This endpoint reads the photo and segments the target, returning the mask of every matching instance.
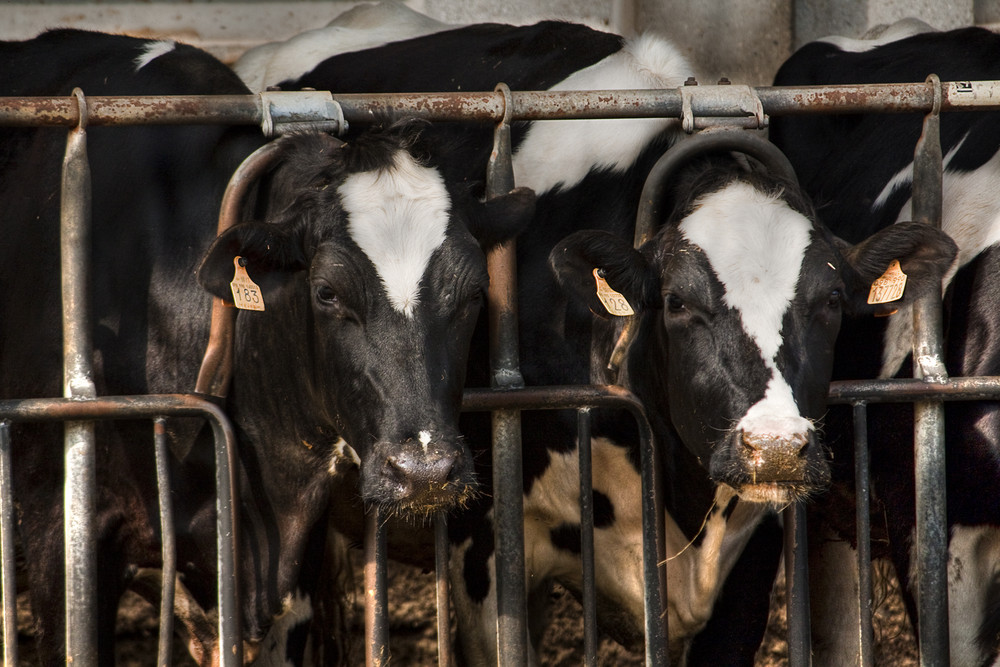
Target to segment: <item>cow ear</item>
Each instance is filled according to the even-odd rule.
[[[885,315],[890,314],[900,307],[911,303],[931,289],[940,289],[942,277],[952,264],[957,254],[957,247],[954,241],[942,231],[928,224],[912,222],[899,222],[881,230],[867,239],[853,246],[841,248],[850,269],[845,275],[848,289],[847,302],[850,314],[863,314]],[[868,304],[867,300],[873,282],[884,274],[893,260],[898,260],[902,271],[907,277],[902,299],[882,304]]]
[[[634,311],[655,307],[658,302],[659,280],[650,262],[642,253],[624,240],[608,232],[593,230],[583,230],[567,236],[551,251],[549,258],[550,264],[561,286],[573,296],[587,304],[591,311],[604,318],[609,317],[609,311],[598,297],[594,270],[599,270],[601,276],[613,290],[624,296]]]
[[[526,228],[534,216],[536,197],[532,189],[516,188],[507,194],[487,200],[485,203],[476,203],[469,218],[469,230],[484,250],[513,239]]]
[[[232,303],[230,284],[234,277],[234,259],[239,256],[245,259],[244,265],[250,277],[264,288],[280,274],[304,269],[307,265],[301,242],[283,226],[259,222],[239,224],[222,233],[213,243],[206,254],[197,272],[198,281],[210,293]]]

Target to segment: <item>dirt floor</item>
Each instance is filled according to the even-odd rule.
[[[408,566],[391,564],[389,573],[390,585],[390,643],[393,665],[437,665],[433,575]],[[558,588],[552,593],[553,619],[543,641],[542,664],[553,667],[566,667],[582,665],[582,623],[579,604],[568,592]],[[119,620],[118,665],[124,667],[143,667],[156,665],[157,619],[154,609],[139,597],[130,594],[124,602]],[[903,667],[917,664],[917,655],[912,632],[898,596],[891,588],[880,602],[876,615],[876,641],[875,664],[888,667]],[[757,667],[776,667],[787,665],[783,581],[779,579],[772,598],[772,613],[767,636],[756,661]],[[619,646],[606,639],[600,643],[599,665],[629,667],[642,665],[642,656],[626,652]],[[32,650],[30,614],[25,600],[20,600],[19,615],[21,665],[32,667],[36,664]],[[357,594],[355,608],[354,635],[363,638],[360,568],[356,568]],[[174,665],[187,667],[194,664],[176,643]],[[351,664],[363,664],[363,640],[359,638],[354,644]]]

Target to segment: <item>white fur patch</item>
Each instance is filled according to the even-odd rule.
[[[759,346],[765,365],[773,372],[764,397],[747,412],[737,427],[750,433],[765,433],[781,436],[800,435],[812,429],[812,424],[800,416],[790,387],[777,370],[774,362],[782,341],[782,320],[795,295],[804,254],[810,242],[811,222],[779,199],[765,195],[745,183],[733,183],[722,190],[704,197],[695,210],[680,223],[680,230],[687,239],[702,249],[725,290],[725,304],[740,313],[744,330]]]
[[[987,248],[1000,243],[1000,194],[995,185],[1000,179],[1000,152],[979,168],[970,172],[947,171],[947,165],[958,150],[957,146],[946,155],[942,191],[942,229],[958,244],[958,254],[955,262],[943,278],[942,289],[947,287],[958,269],[968,263]],[[883,349],[883,363],[879,377],[893,377],[912,350],[912,309],[906,306],[888,320]],[[896,221],[912,220],[912,198],[901,209]],[[912,163],[906,169],[912,176]]]
[[[348,215],[348,230],[354,240],[375,266],[390,302],[402,314],[411,318],[419,299],[420,284],[432,254],[444,242],[449,218],[450,199],[441,176],[436,170],[419,165],[406,151],[398,151],[393,166],[385,170],[351,174],[338,189]]]
[[[328,469],[332,477],[342,473],[341,466],[346,465],[355,469],[359,469],[361,465],[360,459],[357,453],[342,437],[334,443]]]
[[[142,54],[136,57],[134,60],[137,72],[157,58],[176,49],[176,42],[165,40],[163,41],[148,42]]]
[[[282,610],[276,618],[261,643],[259,654],[252,664],[264,667],[279,667],[292,666],[287,657],[289,634],[300,625],[309,621],[314,617],[310,597],[296,590],[294,593],[287,594],[282,600]]]
[[[540,121],[533,123],[513,156],[513,167],[516,185],[533,188],[538,195],[560,185],[567,188],[576,185],[594,168],[623,172],[630,167],[652,138],[677,121],[673,119],[601,119],[597,120]],[[662,89],[679,87],[694,72],[684,57],[671,43],[656,35],[643,35],[628,42],[622,50],[585,69],[576,72],[554,86],[550,90],[589,90]]]
[[[252,91],[260,91],[284,81],[298,79],[323,61],[335,55],[377,47],[392,42],[408,39],[449,29],[456,26],[440,22],[396,2],[384,2],[356,6],[340,15],[324,27],[300,33],[286,41],[264,44],[246,51],[234,65],[234,70]]]
[[[912,17],[907,17],[889,25],[882,24],[871,29],[860,39],[856,39],[840,36],[828,36],[816,41],[830,43],[843,51],[858,53],[870,51],[880,46],[918,34],[929,32],[936,32],[935,28],[920,20]]]

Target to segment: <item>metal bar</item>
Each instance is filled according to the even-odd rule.
[[[944,405],[939,401],[918,401],[914,406],[915,487],[916,497],[916,559],[920,662],[924,667],[948,665],[949,660],[948,603],[948,584],[947,580],[948,544],[944,439]],[[934,74],[927,79],[928,88],[935,93],[935,105],[924,121],[923,132],[917,143],[914,159],[913,214],[915,219],[940,228],[942,204],[942,152],[940,144],[940,82]],[[941,342],[942,322],[940,290],[916,301],[913,308],[914,339],[913,344],[914,376],[929,383],[935,383],[947,378]]]
[[[874,608],[871,561],[870,480],[867,423],[867,411],[865,403],[856,403],[853,408],[856,496],[856,519],[857,559],[859,590],[859,666],[870,667],[874,664],[874,639],[873,618]]]
[[[388,641],[388,618],[386,568],[386,545],[384,527],[381,517],[381,510],[377,505],[368,508],[365,521],[364,545],[365,563],[364,570],[365,592],[365,639],[367,648],[366,659],[366,667],[380,667],[390,664],[390,653]]]
[[[0,401],[0,420],[49,422],[112,419],[153,419],[159,416],[198,417],[207,419],[212,427],[215,444],[217,511],[217,540],[220,570],[218,600],[220,612],[219,625],[221,662],[228,667],[242,665],[242,638],[236,563],[238,559],[238,527],[234,509],[237,505],[235,473],[235,431],[220,407],[195,395],[185,394],[163,394],[159,395],[101,397],[89,400],[62,398],[34,399],[16,399]]]
[[[518,409],[506,409],[493,412],[493,500],[495,543],[494,559],[496,579],[498,626],[497,631],[499,664],[528,664],[528,650],[523,521],[523,482],[521,452],[521,417]],[[519,363],[517,308],[516,243],[512,240],[491,250],[486,258],[489,273],[488,304],[490,344],[491,384],[493,389],[504,390],[523,386]],[[508,194],[514,187],[511,154],[509,115],[505,115],[495,128],[493,149],[487,168],[487,197],[492,198]],[[504,100],[509,102],[509,91],[502,84],[498,89]]]
[[[87,105],[80,90],[76,89],[74,94],[78,107],[79,123],[68,135],[62,173],[61,241],[60,245],[63,321],[64,397],[86,399],[96,396],[92,370],[92,348],[89,311],[89,256],[91,241],[90,218],[90,171],[87,156]],[[96,462],[94,424],[90,422],[68,422],[65,426],[64,460],[65,616],[66,660],[76,665],[89,666],[97,663],[97,603],[96,564]]]
[[[512,121],[561,119],[679,117],[683,106],[679,89],[652,90],[515,91],[510,94],[510,104],[505,104],[502,93],[485,91],[378,94],[336,94],[332,98],[341,105],[346,120],[351,123],[367,123],[389,110],[433,121],[461,119],[482,122],[499,122],[507,114]],[[264,116],[259,95],[141,96],[128,97],[96,96],[89,98],[89,125],[181,124],[260,125]],[[927,112],[933,107],[935,94],[926,83],[914,83],[784,87],[757,87],[752,89],[768,115],[793,115],[839,113],[882,113]],[[78,111],[72,97],[0,97],[0,126],[77,125]],[[1000,109],[1000,81],[973,81],[969,82],[946,82],[941,85],[941,111]],[[745,113],[738,104],[726,105],[725,91],[707,96],[704,103],[695,95],[691,109],[696,116],[740,117]]]
[[[667,593],[665,524],[663,494],[663,477],[661,473],[660,453],[652,438],[641,437],[640,448],[642,508],[643,570],[646,589],[644,599],[645,655],[646,667],[669,666],[667,617],[666,610]]]
[[[583,618],[584,636],[584,664],[588,667],[596,667],[598,646],[596,603],[596,586],[594,542],[594,505],[592,471],[591,422],[589,408],[579,409],[577,423],[579,464],[581,545]]]
[[[3,625],[4,665],[18,665],[18,640],[16,599],[17,595],[16,584],[15,512],[13,494],[13,478],[11,464],[11,426],[9,421],[3,420],[0,424],[0,560],[2,568]]]
[[[173,506],[171,495],[171,483],[169,467],[169,452],[166,434],[165,418],[157,417],[154,421],[154,440],[160,513],[162,568],[162,582],[160,612],[160,620],[157,664],[161,667],[169,667],[172,663],[172,649],[176,571],[176,547]]]
[[[811,663],[810,614],[808,560],[805,551],[808,545],[805,507],[800,503],[794,503],[782,511],[784,522],[784,541],[787,619],[788,631],[787,641],[790,667],[808,667]]]
[[[455,664],[450,635],[450,616],[449,569],[450,544],[448,538],[447,513],[439,512],[435,519],[435,547],[437,622],[438,644],[438,667],[451,667]]]
[[[942,401],[987,400],[1000,400],[1000,376],[971,376],[959,378],[947,378],[938,383],[930,383],[915,379],[895,379],[836,381],[831,383],[828,398],[829,403],[842,404],[863,401],[869,403],[900,403],[931,399]]]

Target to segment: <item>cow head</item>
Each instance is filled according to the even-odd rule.
[[[212,293],[230,302],[236,256],[262,292],[266,310],[239,315],[237,366],[249,363],[268,366],[255,383],[273,385],[259,389],[242,387],[236,373],[231,401],[270,400],[273,408],[259,412],[286,414],[295,443],[317,433],[343,453],[346,444],[360,460],[362,498],[405,513],[422,514],[462,504],[474,488],[472,462],[457,427],[468,348],[488,282],[483,248],[512,237],[531,218],[535,195],[523,189],[484,204],[448,187],[422,151],[426,150],[412,126],[399,125],[365,134],[346,144],[317,133],[286,137],[279,164],[268,179],[266,220],[239,224],[218,237],[199,269],[199,280]],[[270,393],[278,397],[247,399],[247,392]]]
[[[903,297],[912,300],[925,287],[939,285],[940,273],[950,262],[955,246],[940,232],[925,225],[904,222],[857,246],[847,247],[817,222],[810,205],[793,182],[772,173],[750,170],[728,154],[690,160],[675,181],[675,206],[657,234],[638,249],[607,232],[583,231],[570,236],[554,249],[551,260],[561,283],[583,299],[597,315],[608,317],[595,292],[594,268],[635,307],[640,328],[628,351],[622,381],[640,396],[651,413],[660,412],[714,482],[730,485],[747,501],[781,504],[800,499],[829,482],[829,468],[816,429],[824,413],[835,343],[843,310],[863,310],[871,282],[896,258],[913,280]]]

